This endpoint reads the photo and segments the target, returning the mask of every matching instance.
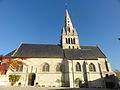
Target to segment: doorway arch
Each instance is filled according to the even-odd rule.
[[[34,83],[36,78],[36,74],[34,73],[30,73],[28,77],[28,85],[30,86],[34,86]]]

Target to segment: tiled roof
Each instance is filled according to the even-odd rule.
[[[106,58],[106,57],[103,53],[98,47],[99,46],[81,46],[81,49],[62,49],[60,45],[44,44],[21,44],[17,49],[6,55],[4,56],[7,57],[19,57],[23,58],[21,57],[26,58],[66,58],[71,60],[71,59],[75,60],[82,59],[97,59],[98,57],[102,58]]]

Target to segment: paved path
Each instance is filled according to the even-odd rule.
[[[0,86],[0,90],[120,90],[120,89],[103,89],[99,88],[101,89],[93,88],[48,88],[34,87],[17,87],[13,86],[15,87],[5,86]]]

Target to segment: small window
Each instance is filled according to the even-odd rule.
[[[42,71],[45,72],[49,72],[49,64],[47,63],[46,62],[43,66]]]
[[[95,66],[92,62],[90,65],[89,63],[89,71],[94,72],[96,71]]]
[[[17,67],[16,71],[18,72],[22,72],[23,70],[23,64],[18,64]]]
[[[76,71],[81,71],[81,66],[79,62],[77,62],[76,67]]]
[[[70,50],[70,45],[69,48]]]
[[[62,72],[62,64],[60,62],[58,65],[57,63],[56,70],[58,72]]]
[[[73,48],[74,50],[74,45]]]

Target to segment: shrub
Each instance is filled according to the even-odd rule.
[[[9,82],[11,82],[11,86],[13,86],[18,80],[19,82],[20,76],[20,75],[11,74],[10,76],[9,74]]]

